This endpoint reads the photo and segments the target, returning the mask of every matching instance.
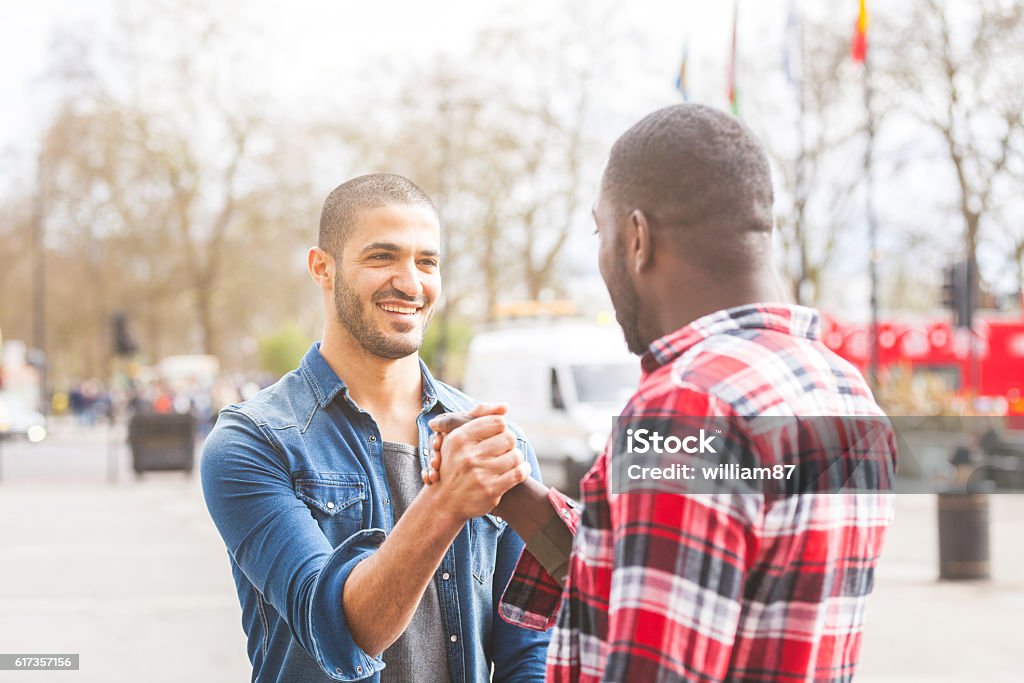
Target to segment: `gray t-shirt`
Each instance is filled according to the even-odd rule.
[[[404,633],[384,652],[382,657],[386,665],[381,674],[381,682],[386,683],[450,683],[451,679],[444,637],[445,631],[440,608],[436,583],[431,580],[413,617]],[[416,448],[406,444],[383,441],[384,461],[396,523],[422,487],[421,467]]]

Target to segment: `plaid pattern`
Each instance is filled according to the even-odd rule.
[[[573,530],[578,525],[564,594],[530,554],[524,553],[499,605],[502,618],[529,628],[548,628],[557,620],[548,655],[548,681],[702,681],[847,681],[852,678],[860,649],[866,603],[886,529],[892,517],[892,496],[886,492],[831,495],[812,493],[766,499],[763,495],[718,493],[678,495],[646,491],[610,494],[608,448],[581,483],[582,513],[572,509],[565,497],[554,490],[548,498]],[[623,415],[757,416],[882,416],[861,374],[818,341],[818,314],[803,306],[740,306],[706,316],[653,343],[642,360],[644,376]],[[896,449],[890,433],[881,448],[890,472],[895,470]],[[764,454],[781,461],[783,453]]]

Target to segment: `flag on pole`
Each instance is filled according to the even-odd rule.
[[[860,0],[859,12],[855,27],[855,33],[853,39],[851,51],[851,56],[854,62],[863,64],[866,60],[868,47],[868,33],[870,22],[870,17],[867,6],[866,0]]]
[[[731,51],[730,55],[728,77],[728,95],[731,112],[736,116],[739,116],[739,106],[736,76],[737,40],[738,6],[740,0],[735,0],[734,7],[734,17],[732,35]]]
[[[801,33],[802,29],[799,16],[796,10],[794,0],[790,0],[785,31],[785,37],[782,56],[784,72],[789,83],[794,86],[798,85],[802,79]]]
[[[683,52],[678,72],[676,77],[675,86],[682,96],[684,102],[689,102],[689,97],[687,77],[687,66],[689,46],[688,41],[685,42]]]

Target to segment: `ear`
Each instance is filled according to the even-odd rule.
[[[629,215],[626,239],[627,250],[634,272],[639,273],[651,266],[653,259],[653,249],[651,231],[646,217],[640,209],[634,211]]]
[[[335,263],[333,257],[325,251],[315,246],[309,249],[307,256],[307,268],[311,277],[321,289],[328,290],[333,286]]]

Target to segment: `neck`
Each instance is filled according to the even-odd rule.
[[[656,302],[667,302],[655,309],[652,321],[655,327],[653,340],[670,333],[706,315],[731,308],[758,303],[771,303],[790,304],[791,301],[774,270],[769,268],[751,269],[739,275],[724,275],[697,279],[683,278],[687,281],[666,279],[661,289],[652,300]]]
[[[358,405],[372,414],[392,413],[396,410],[419,405],[422,393],[422,378],[418,357],[415,353],[400,359],[385,359],[368,352],[342,326],[326,324],[319,353],[347,386],[350,396]]]

